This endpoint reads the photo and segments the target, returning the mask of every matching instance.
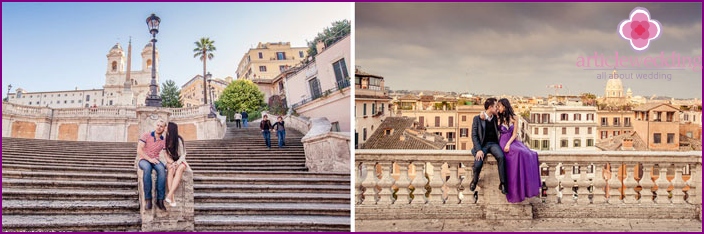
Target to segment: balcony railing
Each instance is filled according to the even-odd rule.
[[[344,79],[340,81],[337,81],[337,85],[338,89],[342,89],[346,88],[350,86],[350,81],[348,79]]]
[[[516,204],[508,203],[498,189],[499,182],[496,162],[488,155],[475,192],[469,190],[472,174],[473,158],[468,151],[356,150],[355,175],[356,231],[466,231],[469,223],[473,231],[597,230],[602,231],[646,230],[650,231],[701,230],[701,151],[679,152],[565,152],[543,151],[539,152],[542,183],[541,195]],[[623,222],[627,225],[605,225],[601,222],[584,220],[608,220],[612,222]],[[506,220],[522,224],[496,227],[496,223]],[[430,220],[442,220],[441,225],[429,225]],[[639,219],[639,223],[649,223],[646,228],[632,222]],[[673,226],[666,226],[674,220],[683,222]]]

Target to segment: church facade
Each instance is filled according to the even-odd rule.
[[[104,106],[144,106],[146,98],[149,93],[149,87],[151,80],[151,71],[153,63],[152,58],[152,43],[147,44],[141,51],[141,70],[131,71],[132,64],[131,57],[131,41],[128,46],[127,55],[119,43],[116,44],[111,48],[106,56],[107,60],[104,86],[100,89],[54,91],[40,92],[30,92],[22,88],[17,88],[15,91],[8,94],[8,101],[15,104],[41,107],[60,108],[82,108]],[[158,63],[156,69],[156,79],[158,85],[159,81]],[[156,59],[159,60],[159,54],[157,49],[156,54]]]

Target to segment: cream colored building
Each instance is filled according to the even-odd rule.
[[[236,73],[237,75],[237,79],[246,79],[250,80],[255,79],[273,79],[283,71],[285,70],[287,66],[292,67],[302,62],[307,55],[308,47],[291,47],[290,42],[280,42],[276,43],[272,42],[264,43],[260,42],[255,49],[254,47],[244,54],[238,65]]]
[[[472,130],[473,118],[481,113],[484,109],[483,105],[461,105],[457,107],[458,119],[458,126],[459,130],[457,134],[457,150],[471,150],[474,146],[472,141],[471,130]]]
[[[633,111],[619,111],[601,110],[597,112],[597,118],[598,124],[597,129],[598,135],[597,142],[601,142],[603,140],[608,140],[609,138],[623,134],[628,134],[633,132],[633,121],[635,116]]]
[[[595,146],[595,139],[597,139],[597,124],[596,119],[597,107],[589,106],[535,106],[531,108],[530,115],[524,128],[525,136],[524,142],[533,149],[538,150],[549,150],[553,151],[566,150],[598,150]]]
[[[131,71],[131,41],[128,48],[127,57],[119,43],[113,46],[106,55],[107,59],[105,78],[105,84],[102,89],[77,90],[38,92],[30,92],[23,88],[17,88],[15,92],[9,92],[9,102],[17,104],[41,107],[60,108],[71,108],[101,106],[144,106],[147,97],[149,93],[149,87],[151,80],[152,52],[151,42],[142,49],[141,55],[141,59],[142,70]],[[156,80],[159,81],[158,62],[157,62],[156,73]],[[159,59],[159,54],[157,49],[156,54],[157,60]]]
[[[180,100],[182,101],[183,107],[190,107],[194,106],[205,105],[204,101],[203,80],[202,75],[197,75],[181,86],[180,92]],[[210,84],[214,89],[214,93],[212,94],[214,98],[213,100],[216,102],[224,90],[233,80],[233,78],[228,76],[224,79],[214,78]],[[208,96],[209,101],[211,96]]]
[[[349,70],[351,43],[351,38],[348,36],[325,48],[318,48],[319,52],[312,61],[304,65],[297,69],[296,73],[286,77],[284,83],[285,88],[287,105],[300,115],[313,118],[316,117],[326,117],[333,125],[333,129],[348,133],[351,129],[350,112],[350,100],[351,92]]]
[[[384,77],[366,73],[356,69],[355,74],[355,104],[354,108],[355,126],[355,148],[363,148],[364,144],[368,139],[378,128],[387,117],[391,116],[391,99],[385,89],[384,84]]]

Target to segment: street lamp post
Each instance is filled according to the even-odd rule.
[[[209,118],[213,118],[216,116],[215,113],[213,102],[212,93],[213,88],[211,85],[212,80],[212,76],[210,72],[208,72],[205,77],[208,83],[207,86],[211,88],[204,90],[204,96],[206,95],[210,96],[210,112],[208,115]]]
[[[152,15],[145,20],[147,24],[150,32],[152,36],[152,61],[150,92],[146,100],[146,106],[158,107],[162,107],[162,101],[160,97],[159,97],[157,93],[156,70],[156,62],[155,53],[156,49],[155,45],[156,41],[156,35],[158,31],[160,23],[160,18],[154,14],[150,14]]]
[[[10,85],[9,83],[8,88],[6,101],[9,102],[9,97],[10,91],[12,87],[11,83]]]

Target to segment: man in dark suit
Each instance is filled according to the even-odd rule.
[[[497,101],[495,98],[489,98],[484,102],[485,112],[473,118],[472,131],[473,150],[471,151],[475,158],[474,167],[473,165],[474,174],[473,179],[470,185],[470,190],[474,191],[476,187],[486,154],[491,153],[497,161],[500,181],[500,185],[499,188],[503,194],[507,194],[505,166],[504,159],[504,154],[499,144],[499,135],[500,137],[497,115],[497,109],[496,105]],[[480,115],[484,115],[483,120]]]

